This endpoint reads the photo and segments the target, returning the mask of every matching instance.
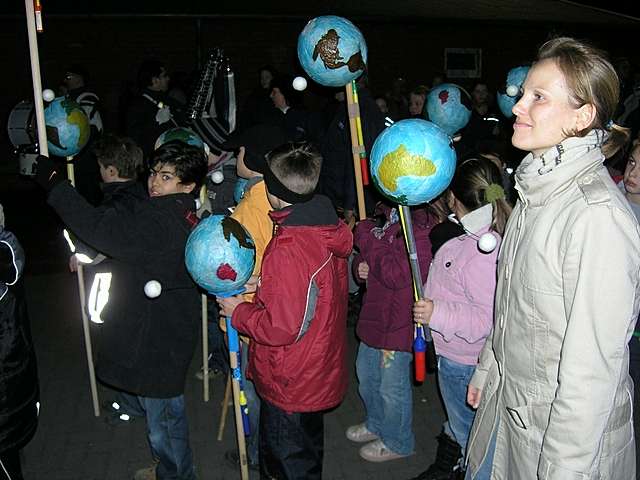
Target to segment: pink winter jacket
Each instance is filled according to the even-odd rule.
[[[490,253],[483,253],[478,248],[476,238],[466,234],[449,240],[437,252],[431,265],[424,292],[425,297],[434,300],[434,310],[430,322],[437,354],[459,363],[467,365],[476,365],[479,354],[493,325],[494,300],[496,284],[496,272],[500,238],[497,233],[492,232],[498,239],[498,246]],[[488,226],[476,233],[478,237],[487,232]]]

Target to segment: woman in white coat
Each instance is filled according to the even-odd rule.
[[[611,122],[618,99],[619,89],[617,74],[602,52],[571,38],[555,38],[542,46],[523,86],[522,97],[512,109],[516,117],[512,142],[517,148],[530,152],[518,167],[515,177],[519,200],[509,220],[499,256],[494,328],[480,355],[479,364],[468,389],[468,402],[478,409],[469,442],[467,478],[517,480],[541,479],[574,480],[600,479],[635,480],[635,454],[632,421],[632,385],[628,371],[628,344],[639,311],[640,231],[635,217],[603,166],[603,160],[626,142],[626,131]]]

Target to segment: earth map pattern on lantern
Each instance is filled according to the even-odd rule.
[[[363,36],[359,29],[347,19],[336,16],[321,16],[313,19],[308,23],[300,34],[298,39],[297,50],[299,61],[305,71],[313,80],[322,85],[332,87],[341,87],[358,78],[365,70],[367,61],[367,47]]]
[[[68,157],[76,155],[86,144],[90,137],[90,123],[83,109],[74,101],[65,97],[58,97],[51,101],[44,111],[46,134],[49,153],[61,157]]]
[[[185,248],[185,261],[187,269],[196,283],[210,294],[222,297],[226,297],[240,293],[253,271],[255,260],[255,246],[253,240],[240,223],[230,217],[222,215],[212,215],[203,219],[192,232],[189,237]]]
[[[370,158],[371,175],[377,188],[388,198],[401,205],[416,205],[428,202],[435,198],[447,188],[454,174],[456,163],[456,156],[451,139],[443,130],[433,123],[419,119],[408,119],[395,123],[380,134],[374,144]]]

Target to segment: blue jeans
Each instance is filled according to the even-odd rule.
[[[148,439],[154,458],[159,461],[156,470],[157,480],[192,480],[196,478],[191,449],[189,443],[188,427],[183,394],[172,398],[160,398],[138,397],[140,403],[145,412],[148,434]]]
[[[492,469],[493,459],[496,447],[496,443],[497,427],[495,427],[494,432],[491,438],[490,443],[485,460],[484,460],[474,478],[471,473],[471,469],[466,470],[465,480],[490,480]]]
[[[246,378],[246,371],[248,363],[248,354],[249,346],[241,341],[241,369],[243,380],[244,391],[247,402],[247,406],[248,410],[250,427],[250,434],[246,439],[248,463],[258,465],[259,463],[259,432],[260,410],[261,401],[256,392],[255,387],[252,381]]]
[[[476,412],[466,402],[468,385],[475,370],[475,366],[461,364],[442,356],[438,356],[438,382],[448,419],[448,429],[446,424],[444,430],[450,432],[452,437],[460,446],[462,450],[462,458],[464,458],[468,439]]]
[[[372,348],[361,342],[359,347],[356,363],[356,369],[359,382],[359,393],[363,401],[366,412],[366,419],[365,424],[367,429],[381,438],[386,447],[401,455],[407,455],[413,452],[415,440],[412,429],[412,392],[410,363],[412,358],[411,353],[396,351],[384,351],[380,349]]]
[[[264,400],[261,405],[260,418],[260,466],[262,479],[295,480],[321,480],[322,476],[324,445],[324,412],[286,412]]]

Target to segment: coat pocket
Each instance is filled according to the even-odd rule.
[[[544,432],[547,426],[550,413],[550,404],[535,404],[519,406],[511,406],[505,407],[506,411],[505,420],[509,426],[508,430],[513,439],[522,445],[529,449],[533,449],[537,451],[541,448]]]
[[[625,394],[621,405],[617,406],[612,413],[606,430],[603,437],[601,458],[607,457],[616,456],[628,446],[630,442],[634,440],[632,410],[633,398],[629,389],[625,386],[624,391]]]

